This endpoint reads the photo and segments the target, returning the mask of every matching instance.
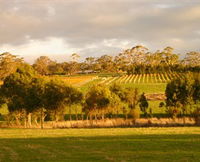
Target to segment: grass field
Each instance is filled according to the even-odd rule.
[[[169,75],[167,78],[167,74],[151,74],[153,75],[147,74],[143,74],[137,75],[139,74],[135,75],[125,75],[116,77],[110,76],[105,77],[92,75],[69,76],[56,76],[54,77],[58,77],[63,80],[67,83],[80,88],[82,92],[86,92],[91,86],[98,83],[105,84],[105,86],[108,86],[114,83],[116,83],[120,84],[125,87],[131,87],[138,88],[141,93],[143,92],[148,93],[164,93],[167,83],[169,80],[169,78],[173,78],[173,75]]]
[[[126,84],[122,84],[122,86],[127,87],[139,88],[138,89],[140,93],[144,93],[142,92],[146,93],[164,93],[166,88],[167,83],[141,83],[137,84],[133,83],[124,83]],[[89,82],[81,86],[80,88],[82,91],[83,92],[87,92],[88,88],[89,90],[91,86],[92,88],[92,85],[100,83],[101,79],[96,79],[94,80]]]
[[[80,76],[54,76],[54,77],[58,78],[71,85],[80,87],[81,86],[97,78],[96,77],[95,75],[82,75]]]
[[[0,161],[74,161],[199,161],[200,157],[200,127],[180,127],[172,128],[121,128],[99,129],[46,129],[42,130],[38,129],[0,129]]]
[[[141,93],[145,92],[143,93],[165,93],[166,85],[168,84],[164,83],[144,83],[136,84],[132,83],[129,83],[122,85],[126,87],[131,87],[138,88],[139,92]]]

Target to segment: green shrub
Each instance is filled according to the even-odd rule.
[[[181,112],[180,108],[176,107],[167,107],[166,111],[172,118],[176,118],[180,113]]]
[[[136,108],[135,109],[131,109],[129,113],[135,123],[136,118],[137,119],[140,118],[140,110]]]

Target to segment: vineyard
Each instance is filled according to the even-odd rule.
[[[140,83],[166,83],[175,78],[182,78],[181,73],[159,73],[155,74],[141,74],[127,75],[115,77],[104,77],[100,83],[108,85],[114,83],[124,84],[135,83],[135,84]]]

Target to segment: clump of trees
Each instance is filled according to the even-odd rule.
[[[138,89],[132,88],[125,88],[120,85],[115,83],[109,87],[105,87],[104,85],[100,84],[95,85],[92,87],[90,89],[85,96],[84,111],[90,118],[91,119],[95,118],[95,119],[99,118],[104,119],[105,114],[106,115],[110,115],[111,117],[116,114],[117,115],[121,113],[125,114],[126,118],[128,114],[134,118],[139,118],[138,114],[140,114],[140,110],[138,108],[138,104],[139,104],[143,112],[146,112],[146,104],[149,104],[148,103],[145,96],[144,98],[144,94],[140,95],[138,91]]]
[[[39,119],[42,127],[43,127],[44,120],[47,114],[53,114],[54,121],[58,121],[58,114],[62,113],[63,116],[64,114],[63,112],[66,105],[75,104],[81,102],[83,97],[81,92],[73,87],[67,85],[63,82],[59,80],[52,80],[41,76],[37,74],[37,73],[29,64],[24,64],[17,68],[16,72],[6,77],[3,84],[0,89],[1,103],[6,103],[8,107],[9,113],[10,111],[9,117],[9,121],[15,119],[18,125],[21,125],[23,121],[25,127],[32,125],[32,121],[35,121],[36,125]]]
[[[20,66],[23,61],[23,59],[11,54],[7,52],[0,54],[0,80],[4,80],[5,78],[11,74],[16,71],[17,67]]]
[[[165,100],[166,105],[166,109],[169,114],[173,117],[177,117],[177,115],[181,115],[192,114],[195,112],[199,112],[196,110],[199,109],[200,97],[200,78],[199,74],[189,73],[185,75],[184,79],[182,79],[178,78],[173,80],[169,83],[167,85],[165,93],[166,95],[166,102]]]

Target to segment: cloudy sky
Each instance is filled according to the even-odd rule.
[[[147,47],[152,51],[158,49],[162,49],[167,46],[173,47],[177,53],[185,54],[190,51],[200,51],[200,0],[0,0],[0,53],[7,51],[20,56],[24,57],[26,61],[33,62],[39,55],[46,55],[58,61],[65,61],[69,59],[70,54],[76,52],[83,58],[90,56],[99,56],[103,54],[116,54],[126,48],[130,48],[136,45],[143,45]]]

